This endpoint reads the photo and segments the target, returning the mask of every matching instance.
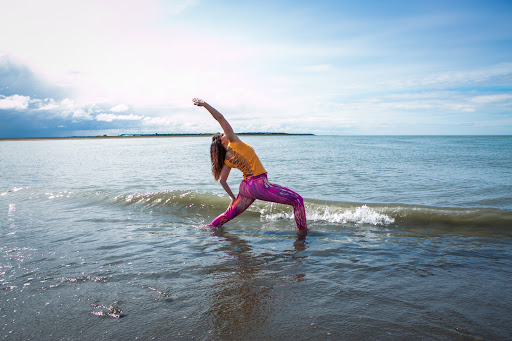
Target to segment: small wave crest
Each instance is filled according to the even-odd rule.
[[[169,206],[182,206],[190,208],[200,206],[198,207],[213,206],[226,206],[229,201],[222,196],[210,193],[206,193],[198,191],[163,191],[159,192],[154,192],[120,195],[114,197],[114,202],[129,205],[137,204],[150,207]]]
[[[327,206],[324,208],[312,210],[309,215],[311,220],[316,221],[325,221],[335,223],[351,223],[360,224],[383,225],[388,225],[394,223],[395,219],[385,214],[377,212],[376,210],[364,205],[352,209],[340,209]]]
[[[306,206],[306,214],[308,221],[317,222],[322,222],[338,224],[352,224],[361,225],[365,224],[374,225],[388,225],[394,223],[395,219],[385,214],[377,212],[376,210],[364,205],[352,208],[347,208],[325,205],[321,206],[321,205],[310,204]],[[264,209],[261,213],[264,220],[294,219],[293,212],[289,211],[274,212],[268,212]],[[270,210],[272,211],[272,204]]]
[[[6,192],[0,192],[0,196],[4,196],[10,193],[14,193],[25,189],[29,189],[31,187],[14,187],[10,189],[5,191]]]

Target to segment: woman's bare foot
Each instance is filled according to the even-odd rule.
[[[296,240],[304,240],[306,239],[307,233],[308,230],[306,229],[301,229],[297,231],[297,233],[298,239]]]

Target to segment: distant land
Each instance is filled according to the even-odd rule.
[[[180,133],[164,134],[156,133],[154,134],[132,134],[110,135],[84,136],[55,137],[39,137],[17,138],[0,138],[0,141],[21,140],[53,140],[76,139],[111,139],[134,138],[154,138],[177,137],[192,137],[211,136],[215,133]],[[292,133],[270,132],[247,132],[243,133],[237,133],[237,135],[242,136],[303,136],[314,136],[314,134],[306,133]]]

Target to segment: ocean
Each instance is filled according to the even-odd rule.
[[[204,226],[226,209],[230,201],[219,183],[213,182],[209,157],[210,136],[142,138],[35,140],[0,141],[0,337],[7,340],[409,340],[414,339],[503,340],[512,338],[512,136],[240,136],[243,141],[253,145],[268,173],[269,181],[291,188],[304,198],[310,231],[305,241],[297,239],[292,211],[289,206],[257,201],[247,211],[218,230],[209,230]],[[228,181],[236,195],[242,175],[233,169]]]

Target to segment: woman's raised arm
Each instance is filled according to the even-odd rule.
[[[205,107],[210,113],[220,124],[226,136],[230,142],[239,142],[240,140],[236,135],[233,130],[229,123],[220,112],[204,101],[197,98],[193,98],[194,105],[201,106]]]

